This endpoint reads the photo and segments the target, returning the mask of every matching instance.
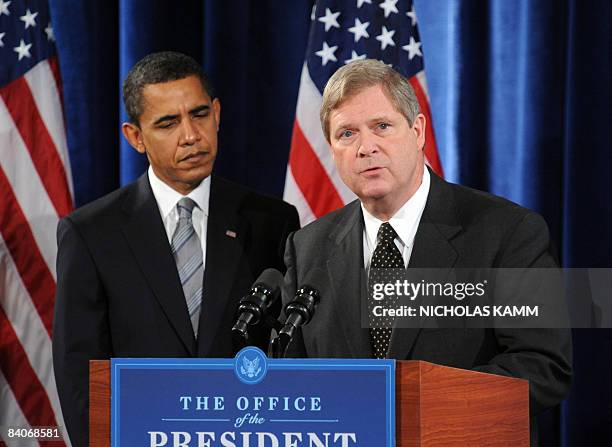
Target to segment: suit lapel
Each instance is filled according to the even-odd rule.
[[[211,190],[207,231],[206,260],[202,308],[199,326],[198,345],[197,351],[199,356],[206,356],[215,340],[218,329],[227,308],[231,301],[230,295],[237,269],[243,257],[243,244],[248,235],[248,224],[238,213],[238,208],[242,198],[237,196],[222,180],[217,178],[213,175],[211,182]]]
[[[431,182],[427,202],[415,238],[414,245],[408,268],[442,269],[439,274],[441,278],[446,278],[457,259],[457,253],[450,241],[462,229],[457,215],[453,193],[448,184],[430,171]],[[392,334],[389,354],[389,358],[405,359],[409,354],[421,330],[410,328],[399,328],[395,327]]]
[[[363,221],[359,201],[355,201],[347,207],[347,211],[336,226],[336,230],[329,235],[336,246],[327,263],[328,271],[331,279],[333,304],[340,318],[340,323],[343,333],[343,337],[347,342],[350,348],[352,358],[367,358],[372,356],[368,329],[362,325],[361,316],[368,306],[364,306],[367,292],[365,271],[363,267]]]
[[[123,210],[128,216],[128,221],[122,230],[133,253],[144,275],[161,307],[187,350],[191,355],[195,355],[195,340],[188,315],[186,303],[174,260],[159,211],[147,177],[146,173],[139,178],[124,203]]]

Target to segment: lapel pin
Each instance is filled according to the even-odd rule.
[[[237,236],[236,232],[231,230],[227,230],[225,234],[229,237],[234,238],[238,237]]]

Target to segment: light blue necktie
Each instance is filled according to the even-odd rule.
[[[178,224],[173,236],[171,245],[179,276],[183,289],[190,318],[194,333],[197,339],[199,318],[202,300],[203,278],[203,256],[201,244],[192,222],[192,211],[196,204],[192,199],[185,197],[178,202],[177,207],[179,218]]]

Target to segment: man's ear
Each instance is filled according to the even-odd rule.
[[[136,125],[130,122],[126,122],[122,124],[122,132],[126,139],[133,148],[140,153],[143,154],[147,151],[142,140],[142,132],[140,128]]]
[[[219,131],[220,123],[220,116],[221,106],[219,98],[215,98],[212,102],[212,107],[215,118],[216,124],[216,130]]]
[[[427,125],[425,116],[420,112],[415,118],[413,124],[412,129],[415,133],[416,141],[419,148],[421,151],[424,147],[425,143],[425,139],[426,125]]]

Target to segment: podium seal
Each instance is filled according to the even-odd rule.
[[[261,382],[266,377],[268,366],[268,360],[263,351],[255,347],[250,346],[244,348],[236,354],[234,361],[234,370],[237,377],[242,383],[253,385]]]

